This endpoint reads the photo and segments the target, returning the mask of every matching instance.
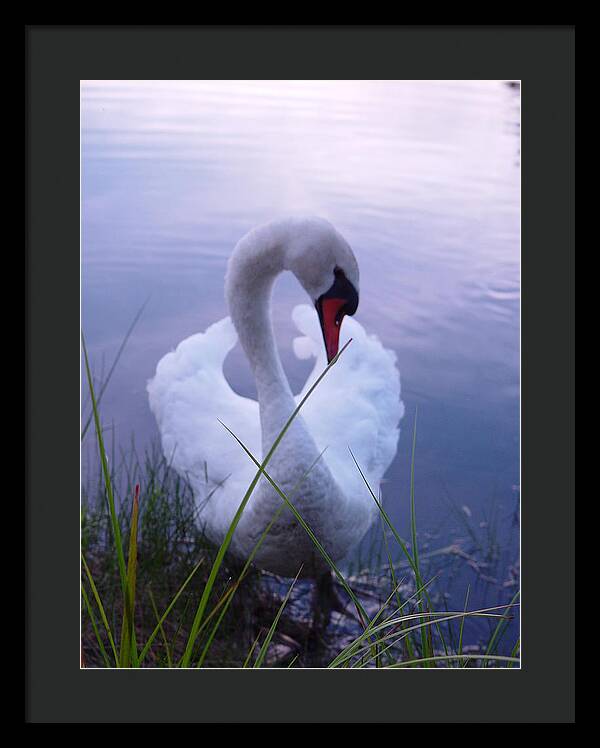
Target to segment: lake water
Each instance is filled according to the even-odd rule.
[[[113,429],[116,446],[127,452],[133,433],[138,452],[158,436],[144,388],[161,356],[183,339],[227,314],[222,285],[227,258],[238,239],[254,225],[278,216],[308,212],[329,219],[353,247],[361,270],[361,298],[357,319],[398,355],[406,411],[397,455],[384,484],[384,502],[398,529],[408,537],[411,434],[416,407],[418,415],[415,485],[418,523],[426,548],[432,551],[456,543],[469,555],[478,544],[480,566],[464,558],[452,587],[460,599],[469,583],[482,603],[508,599],[515,593],[519,537],[520,95],[518,86],[496,81],[87,81],[81,85],[82,211],[82,324],[96,372],[108,368],[137,310],[148,301],[102,401],[103,421]],[[281,277],[275,289],[276,330],[284,366],[294,389],[298,392],[312,365],[293,356],[291,308],[307,300],[293,277]],[[254,389],[248,366],[238,346],[226,361],[226,373],[235,390],[252,397]],[[83,450],[84,480],[94,456],[88,439]]]

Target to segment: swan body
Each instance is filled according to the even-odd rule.
[[[287,495],[333,559],[341,559],[359,542],[379,512],[350,454],[350,448],[375,493],[396,452],[403,407],[395,355],[350,316],[328,323],[327,308],[352,314],[358,301],[358,267],[350,247],[330,223],[314,217],[270,222],[253,230],[239,241],[229,261],[224,287],[230,315],[184,341],[159,361],[154,378],[148,384],[149,402],[160,429],[163,452],[174,468],[191,482],[204,531],[216,544],[222,541],[257,468],[220,421],[233,431],[259,461],[266,454],[296,406],[335,353],[350,337],[354,340],[311,395],[285,435],[267,466],[267,472]],[[317,308],[302,304],[293,310],[293,320],[300,334],[294,341],[294,353],[300,358],[315,358],[315,365],[301,393],[293,395],[277,354],[270,313],[270,298],[275,277],[285,270],[292,270]],[[284,576],[293,576],[303,567],[302,576],[319,576],[328,568],[303,528],[286,508],[268,533],[253,561],[256,566]],[[253,492],[233,536],[230,550],[242,559],[248,557],[282,500],[263,476]],[[258,402],[234,393],[223,374],[224,359],[239,340],[245,350],[256,381]]]

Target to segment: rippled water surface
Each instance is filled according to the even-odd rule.
[[[105,423],[114,426],[116,449],[128,450],[133,432],[138,451],[158,436],[144,390],[159,358],[185,337],[227,314],[223,293],[225,263],[236,241],[255,224],[286,214],[313,213],[329,219],[352,245],[361,269],[361,302],[356,318],[398,354],[406,412],[397,456],[384,485],[384,502],[401,531],[407,532],[411,439],[415,412],[418,406],[415,488],[419,526],[432,551],[475,534],[482,548],[495,543],[496,567],[482,567],[500,588],[511,594],[509,567],[518,559],[520,222],[519,89],[498,81],[246,81],[94,81],[82,83],[82,322],[97,373],[109,366],[134,315],[147,298],[148,303],[102,400]],[[293,277],[282,277],[275,288],[276,330],[284,365],[294,389],[299,390],[311,366],[293,356],[291,308],[306,299]],[[249,369],[238,346],[226,362],[226,373],[235,389],[248,396],[255,393]],[[462,580],[484,573],[469,567]],[[91,449],[85,447],[83,465],[85,474]]]

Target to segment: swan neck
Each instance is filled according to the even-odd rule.
[[[229,261],[225,284],[226,297],[231,317],[255,378],[259,407],[263,457],[270,448],[294,411],[296,404],[276,347],[271,316],[271,296],[275,279],[285,269],[294,271],[291,261],[291,234],[289,226],[271,224],[253,230],[238,243]],[[290,426],[270,462],[269,473],[285,492],[291,490],[296,486],[299,477],[313,470],[313,479],[319,487],[318,498],[310,491],[296,497],[295,504],[299,511],[310,514],[317,500],[321,511],[339,495],[339,491],[325,463],[318,461],[319,450],[302,417],[298,415]],[[268,519],[281,503],[279,497],[267,483],[261,483],[258,491]]]
[[[231,317],[253,372],[255,379],[262,417],[264,405],[275,403],[289,414],[288,406],[294,407],[293,396],[278,353],[274,335],[271,312],[271,296],[275,279],[285,268],[285,245],[282,237],[270,232],[254,230],[238,243],[229,261],[225,284],[227,301]]]

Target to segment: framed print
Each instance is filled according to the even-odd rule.
[[[568,27],[29,27],[27,31],[28,329],[28,722],[573,722],[572,633],[567,619],[563,658],[547,658],[552,635],[547,600],[560,587],[565,611],[572,610],[572,390],[556,401],[557,382],[571,382],[573,359],[573,29]],[[558,536],[563,561],[548,573]],[[360,688],[361,709],[346,708]],[[549,153],[555,179],[545,179]],[[59,699],[49,676],[62,682]]]

